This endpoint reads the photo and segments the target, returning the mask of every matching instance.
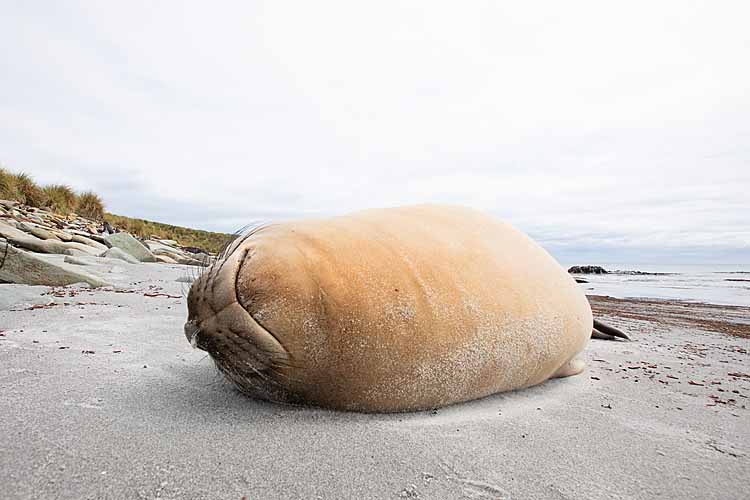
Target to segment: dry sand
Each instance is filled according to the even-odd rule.
[[[182,334],[187,286],[174,280],[193,271],[181,266],[123,263],[90,267],[115,284],[115,289],[97,290],[0,285],[0,495],[4,498],[418,498],[748,498],[746,479],[750,476],[750,343],[747,324],[750,309],[661,302],[591,298],[596,315],[626,330],[634,342],[591,341],[583,355],[589,369],[582,375],[427,413],[366,415],[276,405],[250,400],[225,383],[204,353],[192,350]]]

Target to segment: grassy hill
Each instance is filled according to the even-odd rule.
[[[65,215],[75,213],[81,216],[101,222],[106,221],[115,227],[143,238],[150,237],[175,240],[181,245],[201,248],[216,254],[231,237],[231,235],[194,229],[107,213],[102,200],[98,195],[90,191],[77,193],[68,186],[59,184],[44,186],[37,185],[30,176],[24,173],[12,173],[0,167],[0,199],[14,200],[27,205],[47,209],[53,212]]]

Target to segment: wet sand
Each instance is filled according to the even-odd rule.
[[[628,332],[632,342],[591,341],[582,356],[589,368],[581,375],[434,411],[389,415],[341,413],[312,408],[282,406],[250,400],[226,384],[203,352],[192,350],[182,334],[186,284],[174,281],[190,273],[185,267],[154,264],[126,265],[95,269],[115,284],[114,288],[97,290],[0,285],[0,481],[3,498],[432,498],[746,498],[744,483],[750,472],[750,361],[749,308],[663,301],[590,298],[596,316]]]

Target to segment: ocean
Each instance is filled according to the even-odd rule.
[[[668,299],[728,305],[750,306],[750,266],[725,264],[711,265],[674,265],[652,264],[594,263],[609,271],[637,271],[661,274],[651,275],[636,275],[612,273],[599,275],[591,274],[575,276],[589,281],[580,285],[588,295],[606,295],[619,298],[647,298]],[[563,266],[567,269],[572,265],[581,265],[567,263]]]

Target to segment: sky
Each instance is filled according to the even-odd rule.
[[[28,172],[39,183],[60,183],[99,193],[112,213],[229,233],[249,223],[341,214],[357,209],[424,203],[455,203],[485,210],[527,232],[562,262],[726,263],[750,265],[750,6],[742,1],[577,2],[301,1],[278,0],[231,2],[72,2],[3,2],[0,29],[0,161],[8,170]]]

